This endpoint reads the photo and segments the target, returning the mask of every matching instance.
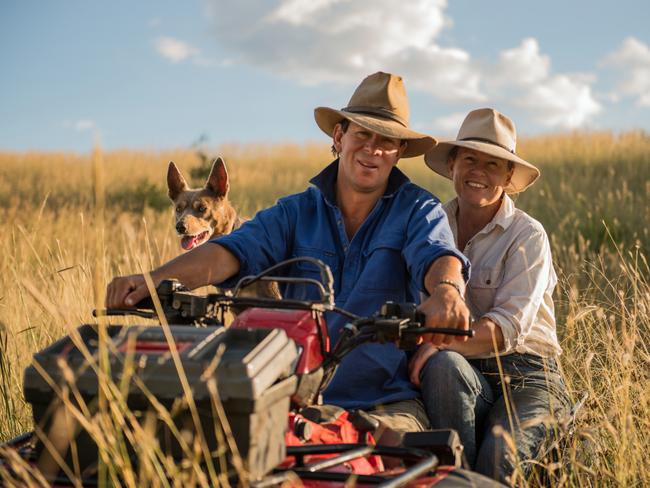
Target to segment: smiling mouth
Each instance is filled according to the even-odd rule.
[[[466,181],[465,184],[470,187],[476,189],[486,189],[487,187],[487,185],[473,181]]]
[[[364,168],[371,170],[373,170],[377,169],[377,166],[362,162],[362,161],[357,160],[357,163]]]
[[[211,231],[207,230],[195,235],[183,235],[181,239],[181,244],[182,248],[186,250],[190,250],[202,244],[208,240],[210,236],[210,232]]]

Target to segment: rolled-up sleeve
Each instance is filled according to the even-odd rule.
[[[483,316],[490,319],[500,327],[504,338],[504,350],[500,353],[505,354],[514,352],[517,346],[530,332],[543,300],[545,292],[554,276],[549,242],[545,232],[541,230],[529,228],[519,234],[506,255],[504,266],[504,276],[495,294],[493,307]]]
[[[254,218],[244,223],[241,227],[230,234],[209,241],[221,245],[231,252],[240,261],[240,270],[237,275],[217,285],[226,288],[233,287],[241,277],[258,273],[276,263],[288,258],[292,218],[288,214],[290,210],[280,202],[274,206],[257,213]]]
[[[408,223],[406,242],[402,252],[410,274],[419,286],[421,291],[425,292],[424,281],[426,273],[433,262],[440,257],[448,255],[457,257],[461,261],[463,268],[463,275],[466,281],[469,277],[470,265],[468,260],[455,246],[453,237],[446,214],[438,200],[434,199],[422,199],[414,209]]]

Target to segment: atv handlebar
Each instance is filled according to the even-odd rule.
[[[337,363],[350,351],[361,344],[367,342],[393,343],[399,348],[405,350],[414,350],[419,343],[419,338],[426,334],[436,334],[473,337],[475,331],[471,329],[467,330],[448,328],[426,327],[426,317],[417,307],[414,303],[398,303],[389,301],[385,303],[377,314],[371,317],[357,319],[350,322],[345,326],[341,335],[326,362]]]
[[[342,335],[333,350],[334,360],[362,342],[391,342],[403,349],[413,349],[417,346],[419,337],[426,334],[438,334],[473,337],[474,331],[449,328],[426,327],[426,316],[412,303],[404,303],[386,302],[376,315],[369,317],[361,317],[336,307],[334,303],[333,280],[330,268],[320,260],[309,257],[297,257],[279,263],[256,275],[243,277],[236,286],[233,295],[221,293],[198,295],[191,292],[176,280],[163,280],[156,290],[163,312],[168,323],[173,324],[183,324],[218,325],[223,324],[224,311],[231,307],[244,308],[253,307],[310,310],[318,312],[334,311],[347,317],[350,321],[345,327]],[[314,286],[318,292],[319,298],[315,300],[303,300],[237,296],[240,290],[258,281],[275,281],[288,284],[305,284]],[[107,309],[93,312],[94,316],[134,315],[144,318],[157,318],[154,303],[150,296],[139,302],[134,309]],[[309,263],[319,270],[321,281],[312,278],[294,277],[280,277],[272,275],[278,270],[298,262]]]
[[[325,310],[331,310],[335,307],[334,298],[333,276],[329,267],[322,261],[318,259],[310,257],[296,257],[281,262],[267,269],[256,275],[247,276],[240,279],[233,291],[233,296],[237,298],[242,290],[247,287],[258,281],[273,281],[278,283],[307,284],[316,287],[320,295],[320,299],[312,302],[314,305],[319,304],[323,306]],[[320,276],[320,281],[311,278],[293,277],[285,277],[274,275],[276,271],[298,262],[309,263],[318,269]]]

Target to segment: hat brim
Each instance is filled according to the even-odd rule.
[[[461,147],[476,150],[498,158],[514,162],[515,166],[509,185],[504,188],[505,192],[510,194],[523,192],[537,180],[540,175],[539,169],[532,164],[498,145],[477,141],[446,141],[440,143],[425,154],[425,162],[432,170],[445,177],[451,179],[451,175],[449,171],[448,162],[449,154],[453,147]]]
[[[341,120],[346,119],[370,131],[386,137],[399,139],[407,141],[407,146],[401,157],[404,158],[416,157],[424,154],[436,145],[437,141],[433,137],[419,133],[408,128],[395,121],[377,116],[347,112],[326,107],[319,107],[314,110],[314,115],[316,122],[320,129],[328,135],[332,137],[334,128]]]

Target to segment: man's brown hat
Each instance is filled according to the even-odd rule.
[[[462,124],[455,141],[445,141],[440,143],[425,154],[425,162],[431,169],[445,177],[451,178],[448,166],[448,157],[452,147],[463,147],[482,152],[501,159],[505,159],[514,163],[514,169],[510,184],[503,189],[508,193],[518,193],[523,191],[533,184],[541,173],[535,166],[516,155],[516,128],[511,119],[495,110],[490,108],[476,109],[469,113]]]
[[[346,107],[340,110],[324,107],[315,108],[314,114],[316,122],[325,133],[332,137],[334,127],[344,119],[348,120],[368,130],[386,137],[401,139],[407,142],[407,147],[402,157],[407,158],[422,155],[436,144],[436,139],[409,129],[409,110],[408,101],[402,78],[396,75],[378,72],[365,78],[355,91]]]

